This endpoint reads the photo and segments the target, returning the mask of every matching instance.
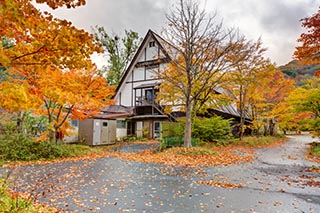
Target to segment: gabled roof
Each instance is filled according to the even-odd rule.
[[[118,94],[117,93],[124,82],[126,78],[135,65],[140,53],[148,40],[150,37],[152,38],[158,43],[159,47],[163,52],[166,56],[167,58],[171,59],[167,51],[166,52],[166,47],[170,46],[173,47],[173,45],[171,45],[165,40],[160,36],[151,30],[149,29],[147,33],[144,38],[135,54],[126,70],[123,74],[119,83],[115,91],[115,94]]]

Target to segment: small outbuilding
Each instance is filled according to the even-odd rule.
[[[90,118],[79,122],[79,141],[84,144],[91,145],[89,146],[104,145],[108,145],[116,143],[116,120],[114,119],[91,118]]]

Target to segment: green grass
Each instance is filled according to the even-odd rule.
[[[30,200],[24,199],[18,196],[14,196],[8,192],[8,186],[3,177],[0,181],[0,212],[6,212],[19,213],[17,212],[28,213],[26,212],[34,213],[38,212]]]
[[[247,136],[249,137],[244,137],[242,140],[238,139],[240,138],[234,139],[229,140],[229,143],[232,144],[239,145],[252,146],[252,147],[256,146],[260,146],[269,145],[275,142],[277,142],[283,139],[284,138],[279,137],[267,136],[261,137]]]
[[[34,203],[34,197],[32,196],[22,196],[16,193],[9,191],[9,186],[7,178],[3,177],[0,177],[0,212],[9,213],[33,213],[44,212],[49,213],[58,212],[57,209],[52,208],[48,208],[44,206],[37,204]]]
[[[209,149],[215,147],[219,146],[236,145],[240,145],[252,147],[256,147],[269,145],[273,143],[278,142],[284,139],[285,138],[268,136],[264,137],[260,137],[248,136],[246,137],[245,137],[241,140],[238,138],[221,140],[217,142],[201,142],[197,145],[199,145],[199,147],[204,147]]]
[[[311,149],[310,154],[314,156],[320,157],[320,145],[318,144],[311,147]]]

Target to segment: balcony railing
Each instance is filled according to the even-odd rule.
[[[140,96],[136,97],[136,106],[151,106],[155,104],[155,99],[151,99],[144,96]]]

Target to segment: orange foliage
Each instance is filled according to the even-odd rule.
[[[53,9],[55,9],[62,6],[66,6],[68,8],[73,8],[79,6],[85,5],[86,1],[87,0],[36,0],[37,3],[45,3],[50,7]]]
[[[0,30],[2,38],[6,38],[10,45],[9,46],[0,48],[0,66],[17,67],[24,65],[35,65],[40,66],[55,65],[61,68],[92,68],[90,56],[94,51],[103,51],[93,42],[93,36],[83,30],[80,30],[72,26],[71,22],[54,18],[49,13],[41,14],[39,10],[34,7],[30,0],[24,0],[20,1],[12,0],[1,0],[0,13]],[[62,3],[65,1],[53,1]]]
[[[306,64],[319,64],[320,62],[320,53],[319,55],[320,49],[320,10],[318,10],[318,12],[310,17],[305,18],[301,20],[302,22],[302,27],[306,28],[307,32],[306,33],[302,33],[297,41],[302,43],[301,46],[296,47],[296,51],[295,51],[294,55],[297,59]]]
[[[8,81],[0,83],[0,94],[2,98],[0,101],[0,106],[10,111],[14,111],[34,109],[38,114],[47,114],[50,122],[55,129],[67,127],[64,123],[71,115],[75,118],[81,120],[98,113],[100,108],[114,103],[110,99],[113,94],[113,87],[106,87],[106,82],[104,78],[97,75],[97,71],[89,57],[95,52],[102,52],[101,48],[94,41],[93,36],[83,30],[75,28],[70,22],[52,17],[48,12],[42,13],[33,6],[34,2],[30,0],[0,0],[0,30],[2,40],[0,44],[0,68],[4,68],[9,75]],[[37,3],[46,3],[52,8],[56,8],[61,6],[72,7],[80,6],[85,4],[85,0],[36,0]]]

